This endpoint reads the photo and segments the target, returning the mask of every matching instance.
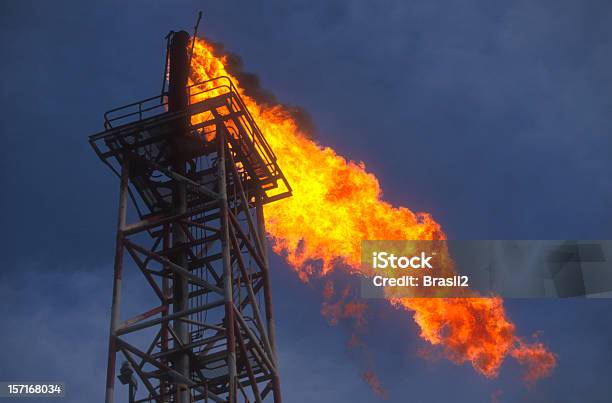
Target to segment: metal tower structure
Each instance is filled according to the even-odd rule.
[[[188,86],[190,37],[182,30],[169,38],[169,88],[164,94],[109,111],[105,115],[105,131],[89,137],[89,141],[97,154],[120,178],[119,204],[106,385],[106,403],[114,402],[117,355],[124,360],[118,378],[130,387],[129,402],[244,402],[281,401],[263,212],[262,205],[291,195],[291,188],[279,168],[275,156],[229,78],[221,77]],[[155,305],[134,317],[122,319],[121,311],[122,296],[136,298],[129,289],[122,290],[123,267],[142,272],[141,286],[150,290]]]

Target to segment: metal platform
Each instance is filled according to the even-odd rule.
[[[141,210],[143,217],[150,213],[157,213],[169,208],[171,195],[167,173],[179,152],[181,159],[187,161],[214,153],[216,149],[214,141],[217,125],[222,124],[228,134],[227,138],[247,191],[261,188],[264,204],[291,196],[291,187],[277,164],[276,157],[247,109],[234,85],[228,77],[219,77],[188,87],[190,103],[188,109],[178,112],[168,112],[167,97],[157,96],[110,110],[104,114],[104,132],[90,136],[89,141],[98,156],[119,176],[119,168],[123,163],[122,156],[129,152],[137,164],[132,169],[131,179],[146,208]],[[187,175],[189,179],[205,187],[210,187],[211,171],[193,169]],[[186,134],[177,139],[174,135],[176,124],[189,118],[190,124]],[[200,198],[190,200],[191,208]]]

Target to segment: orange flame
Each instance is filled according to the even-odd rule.
[[[216,56],[213,46],[200,38],[195,43],[192,61],[192,82],[200,82],[220,76],[228,76],[236,83],[246,105],[277,156],[279,165],[293,188],[293,197],[266,206],[265,210],[267,231],[272,239],[275,252],[286,256],[287,261],[305,283],[313,276],[325,275],[336,268],[343,267],[356,274],[360,272],[360,241],[368,239],[393,240],[419,240],[446,239],[440,225],[427,213],[415,213],[404,207],[394,207],[381,199],[382,194],[378,179],[372,174],[367,172],[364,164],[348,161],[330,148],[321,146],[303,134],[284,106],[260,104],[245,94],[238,81],[226,69],[227,61],[225,56]],[[421,337],[433,345],[441,346],[446,357],[459,364],[469,362],[476,371],[487,377],[496,376],[505,357],[509,355],[528,367],[526,380],[533,381],[549,374],[556,363],[556,357],[540,343],[529,344],[516,336],[514,324],[507,318],[501,298],[428,299],[388,298],[392,306],[413,312],[415,321],[421,329]],[[334,317],[360,316],[363,312],[361,304],[344,307],[324,306],[324,312]]]
[[[523,377],[524,379],[529,385],[533,385],[537,380],[549,374],[556,365],[556,359],[555,355],[550,353],[541,342],[527,343],[522,339],[517,337],[515,340],[516,346],[510,351],[510,355],[520,363],[526,365],[527,369]]]

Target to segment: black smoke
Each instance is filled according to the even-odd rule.
[[[267,106],[282,106],[296,123],[301,132],[312,138],[316,130],[312,119],[310,115],[304,108],[295,105],[285,104],[279,101],[274,94],[262,87],[260,79],[256,74],[250,72],[244,71],[244,63],[242,57],[235,53],[226,50],[224,44],[220,42],[216,42],[206,39],[208,43],[212,45],[213,49],[213,54],[217,57],[225,57],[227,62],[225,66],[228,72],[238,80],[239,86],[243,89],[245,94],[260,104]]]

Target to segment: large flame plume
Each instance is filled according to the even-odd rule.
[[[191,82],[200,82],[220,76],[228,76],[236,83],[245,103],[276,155],[280,166],[293,188],[293,196],[265,207],[267,232],[273,241],[274,252],[284,255],[303,281],[308,281],[311,277],[325,275],[339,267],[356,274],[360,272],[360,241],[368,239],[391,240],[422,240],[445,239],[445,234],[428,213],[415,213],[404,207],[394,207],[381,199],[382,192],[377,177],[367,172],[364,164],[347,160],[328,147],[323,147],[305,134],[290,108],[270,101],[263,102],[249,95],[239,77],[230,72],[228,55],[220,55],[212,44],[202,39],[196,39],[193,53]],[[459,299],[425,298],[388,298],[392,306],[412,312],[423,339],[440,349],[447,358],[459,364],[470,363],[476,371],[487,377],[496,377],[504,360],[509,355],[527,367],[525,378],[530,383],[549,374],[556,364],[556,357],[539,342],[529,343],[516,335],[514,324],[507,318],[501,298],[463,298]],[[341,310],[346,318],[346,310],[361,306],[335,307],[328,305],[323,310]],[[366,377],[371,383],[375,379],[369,372]]]

